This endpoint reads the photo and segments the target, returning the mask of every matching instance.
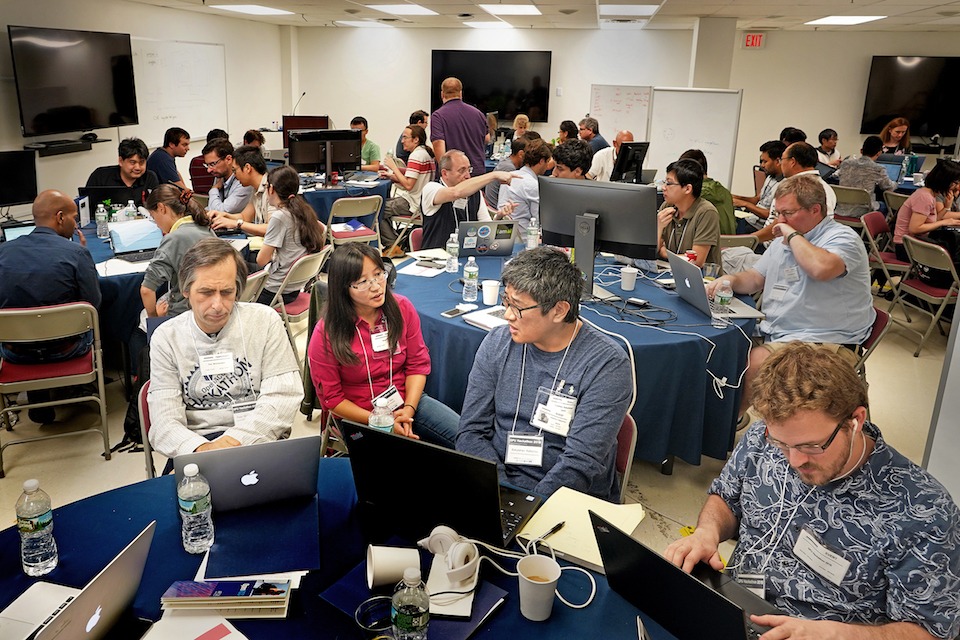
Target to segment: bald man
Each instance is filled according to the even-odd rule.
[[[448,77],[441,84],[440,91],[443,104],[431,116],[431,136],[435,157],[440,158],[449,150],[460,150],[468,157],[473,177],[486,173],[484,161],[485,157],[486,136],[488,132],[487,117],[478,109],[463,102],[462,97],[463,90],[461,81],[454,77]]]
[[[622,143],[634,141],[634,135],[628,130],[622,130],[617,132],[612,147],[607,147],[600,150],[594,154],[591,166],[587,176],[588,179],[594,179],[598,181],[609,181]]]
[[[0,245],[0,308],[25,308],[86,301],[97,307],[101,301],[98,277],[93,260],[88,250],[78,242],[71,242],[77,223],[77,208],[72,198],[56,190],[48,190],[39,194],[33,205],[32,213],[36,229],[29,234]],[[54,362],[71,359],[89,351],[92,343],[92,331],[80,336],[34,344],[0,344],[0,357],[12,363]],[[30,419],[40,424],[52,422],[55,416],[53,407],[29,410]],[[44,401],[30,393],[31,402]]]

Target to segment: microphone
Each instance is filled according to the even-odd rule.
[[[296,115],[296,110],[306,93],[304,90],[295,105],[292,111],[292,115]]]

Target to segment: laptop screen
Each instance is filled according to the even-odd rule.
[[[4,241],[11,241],[30,233],[36,228],[35,225],[23,225],[21,226],[11,226],[3,227],[3,237]]]
[[[120,254],[157,249],[162,239],[162,231],[150,220],[136,220],[127,222],[110,224],[110,237],[115,253]]]
[[[899,183],[901,180],[902,164],[898,163],[894,163],[878,162],[879,165],[885,169],[889,178],[894,182]]]

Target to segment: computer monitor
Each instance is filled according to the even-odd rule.
[[[540,224],[544,243],[575,248],[575,262],[585,276],[584,298],[593,296],[593,270],[595,251],[605,251],[638,259],[656,259],[658,242],[657,229],[657,192],[654,186],[542,177],[538,178],[540,202]]]
[[[7,206],[31,203],[35,200],[38,194],[36,163],[36,152],[32,150],[25,150],[21,151],[0,151],[0,175],[4,176],[0,184],[0,206]]]
[[[349,129],[347,130],[330,130],[294,131],[289,134],[289,165],[300,171],[324,172],[328,182],[332,171],[342,172],[359,169],[361,164],[361,131]]]
[[[616,161],[610,177],[611,182],[641,183],[641,168],[649,147],[650,142],[622,142],[620,147]]]
[[[331,126],[329,116],[325,115],[319,116],[297,115],[282,115],[283,141],[283,147],[288,149],[289,143],[289,132],[297,130],[312,130],[327,129]]]

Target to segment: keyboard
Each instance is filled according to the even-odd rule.
[[[38,626],[31,636],[34,637],[42,630],[50,624],[53,620],[62,610],[66,608],[69,603],[74,600],[74,596],[69,596]]]
[[[128,262],[137,263],[151,261],[155,256],[157,250],[148,250],[142,252],[134,253],[118,256],[118,259]]]
[[[524,519],[524,515],[501,508],[501,519],[504,541],[511,539],[519,526]]]

